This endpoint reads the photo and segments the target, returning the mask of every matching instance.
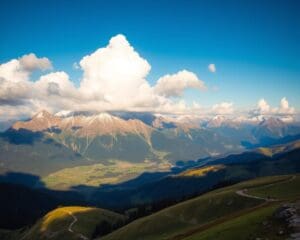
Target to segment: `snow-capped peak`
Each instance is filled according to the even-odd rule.
[[[32,117],[36,119],[48,118],[53,115],[50,114],[50,113],[45,110],[43,110],[39,112]]]
[[[113,116],[105,112],[104,112],[102,113],[101,113],[95,116],[99,119],[110,120],[114,117]]]
[[[55,116],[60,117],[68,117],[72,115],[72,111],[67,110],[63,110],[58,112],[55,114]]]

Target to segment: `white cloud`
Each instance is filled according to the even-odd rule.
[[[2,114],[6,112],[5,117],[10,118],[14,113],[17,116],[23,116],[37,110],[36,106],[37,108],[43,102],[43,107],[47,108],[47,95],[42,94],[39,90],[37,86],[38,84],[30,80],[30,76],[33,71],[38,69],[43,70],[47,69],[52,68],[51,62],[46,58],[38,58],[33,54],[29,54],[17,59],[13,59],[6,63],[0,65],[0,111]]]
[[[265,99],[260,99],[257,104],[257,109],[259,114],[269,114],[271,110],[271,108],[269,104],[267,103]]]
[[[209,64],[208,66],[208,70],[213,73],[217,72],[216,71],[216,67],[215,64]]]
[[[6,63],[0,65],[0,78],[4,79],[8,81],[16,83],[21,81],[25,81],[28,80],[30,73],[29,71],[24,70],[24,69],[20,63],[20,61],[16,59],[13,59]]]
[[[42,70],[52,69],[52,64],[49,59],[45,57],[41,58],[36,57],[36,55],[32,53],[30,53],[30,54],[22,56],[19,60],[20,64],[23,68],[23,69],[27,71]]]
[[[16,106],[12,107],[7,105],[1,105],[0,103],[0,121],[6,121],[12,119],[21,118],[25,118],[32,115],[36,112],[36,109],[32,108],[32,105],[24,105]]]
[[[276,111],[280,114],[293,114],[295,113],[295,109],[293,107],[289,107],[289,103],[287,99],[284,97],[283,97],[280,102],[280,105],[278,110]]]
[[[160,95],[168,97],[175,96],[182,96],[184,90],[188,88],[192,88],[200,90],[204,90],[206,88],[204,82],[198,78],[195,74],[186,70],[183,70],[176,73],[177,74],[169,75],[169,74],[162,77],[157,81],[157,83],[154,88],[155,92]]]
[[[50,61],[45,58],[38,58],[33,54],[26,55],[19,59],[15,59],[7,63],[0,65],[0,78],[2,83],[0,91],[0,101],[5,102],[5,105],[15,106],[16,103],[29,105],[34,109],[38,109],[43,108],[54,111],[59,110],[123,110],[158,110],[172,105],[177,106],[177,104],[166,97],[157,95],[146,79],[151,67],[149,63],[139,55],[129,43],[123,35],[117,35],[111,39],[107,46],[99,49],[87,56],[83,57],[80,62],[80,66],[83,72],[83,77],[78,88],[75,87],[69,77],[65,72],[55,72],[44,75],[36,82],[30,81],[30,75],[33,70],[38,69],[43,70],[51,66]]]
[[[0,78],[6,79],[8,81],[16,83],[17,82],[25,81],[29,80],[30,74],[35,70],[44,70],[51,69],[52,65],[49,59],[44,57],[42,58],[37,58],[35,54],[31,53],[32,54],[25,55],[18,59],[13,59],[6,63],[0,65]]]
[[[60,95],[58,96],[65,97],[71,97],[76,95],[76,89],[72,82],[70,80],[68,75],[64,72],[55,72],[45,75],[41,76],[39,80],[35,82],[34,86],[37,93],[41,94],[43,96]]]
[[[151,67],[149,63],[138,54],[123,35],[117,35],[110,40],[108,46],[98,49],[93,53],[85,57],[80,61],[80,65],[84,73],[84,76],[79,89],[80,93],[91,101],[84,106],[94,109],[115,110],[144,110],[149,111],[158,110],[168,111],[175,108],[182,109],[182,105],[169,99],[169,97],[179,95],[187,88],[193,88],[204,89],[204,84],[194,73],[186,71],[181,71],[173,75],[167,75],[159,79],[154,87],[151,87],[146,78],[150,71]]]
[[[213,105],[212,109],[212,113],[220,115],[224,115],[231,114],[234,112],[233,103],[231,102],[221,102],[221,103]]]
[[[0,105],[5,105],[3,104],[9,105],[10,102],[12,105],[16,105],[18,103],[20,104],[24,99],[29,98],[31,93],[32,87],[32,83],[31,83],[27,81],[23,81],[15,82],[4,79],[6,78],[0,77]]]
[[[280,102],[280,103],[279,107],[271,107],[265,99],[260,99],[257,104],[256,108],[252,110],[249,112],[250,116],[257,118],[259,118],[273,116],[281,118],[282,120],[291,119],[293,118],[293,116],[296,112],[294,108],[289,106],[289,104],[288,100],[284,97],[283,97]]]
[[[29,81],[30,71],[24,69],[19,60],[13,59],[6,63],[0,65],[0,106],[9,105],[15,106],[17,105],[21,105],[26,103],[28,98],[30,98],[32,87],[31,87],[33,83]]]
[[[123,35],[117,35],[110,40],[108,45],[98,49],[89,55],[82,58],[79,64],[73,66],[76,68],[80,67],[84,74],[78,88],[74,84],[66,72],[52,72],[42,75],[36,82],[30,79],[31,73],[35,70],[44,70],[52,68],[52,64],[48,58],[38,58],[33,52],[18,59],[14,59],[0,65],[0,119],[29,115],[43,108],[52,112],[64,110],[91,110],[102,111],[115,110],[148,111],[177,114],[194,114],[199,115],[208,114],[234,114],[233,102],[223,102],[216,104],[211,108],[206,108],[194,101],[190,106],[182,96],[185,90],[189,88],[200,90],[205,90],[205,83],[197,77],[195,73],[185,70],[179,71],[174,74],[168,74],[159,78],[154,86],[149,85],[147,78],[151,68],[150,64],[136,52]],[[266,114],[289,115],[294,113],[295,109],[289,106],[287,99],[283,98],[278,108],[271,108],[265,100],[261,99],[255,109],[250,112],[256,115]],[[216,68],[214,64],[209,68],[215,72]]]
[[[79,90],[85,95],[93,99],[103,100],[104,101],[112,106],[132,107],[137,102],[142,101],[142,91],[145,91],[145,96],[151,95],[151,90],[149,84],[145,79],[151,68],[148,62],[139,55],[129,43],[123,35],[117,35],[111,39],[107,47],[101,48],[90,55],[86,56],[80,61],[80,65],[84,73],[82,82],[81,82]]]

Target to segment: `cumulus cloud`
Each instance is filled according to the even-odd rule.
[[[260,99],[257,104],[256,108],[254,109],[249,112],[250,116],[257,117],[276,116],[284,120],[285,119],[291,119],[294,114],[296,113],[295,108],[289,106],[289,103],[285,96],[280,101],[279,107],[271,107],[265,99]]]
[[[215,64],[209,64],[208,66],[208,70],[213,73],[217,72],[216,71],[216,67]]]
[[[178,114],[234,114],[233,102],[222,102],[206,109],[195,102],[188,104],[182,96],[185,90],[190,88],[202,91],[206,88],[205,84],[195,73],[185,70],[178,71],[177,73],[165,75],[159,78],[154,86],[149,85],[147,77],[151,69],[150,64],[134,49],[123,35],[118,35],[110,39],[107,46],[100,48],[83,58],[73,67],[82,69],[83,75],[77,88],[66,72],[52,72],[42,75],[36,82],[30,79],[32,71],[52,69],[51,61],[45,57],[40,58],[32,53],[9,61],[0,65],[0,119],[29,115],[39,110],[44,109],[54,112],[64,110],[91,110],[102,111],[117,110],[140,111],[149,111]],[[261,99],[251,114],[278,114],[285,115],[294,113],[295,109],[289,106],[287,99],[283,98],[278,108],[271,108],[265,100]],[[209,69],[214,73],[216,69],[214,64],[210,64]]]
[[[232,114],[234,112],[233,103],[231,102],[221,102],[221,103],[213,105],[212,109],[212,113],[220,115],[225,115]]]
[[[269,114],[271,110],[271,108],[269,104],[267,103],[265,99],[260,99],[257,104],[257,112],[260,114]]]
[[[29,79],[30,72],[25,70],[24,69],[20,63],[20,61],[16,59],[13,59],[6,63],[0,65],[0,78],[4,79],[11,82],[16,83],[21,81],[25,81]]]
[[[197,77],[196,74],[186,70],[183,70],[171,75],[169,74],[162,77],[157,81],[157,83],[154,88],[155,92],[160,95],[168,97],[176,96],[182,96],[184,90],[188,88],[192,88],[200,90],[204,90],[206,88],[204,82]]]
[[[53,94],[53,91],[57,93],[54,95],[59,95],[62,97],[71,97],[76,95],[77,91],[73,83],[69,78],[68,74],[64,72],[54,72],[41,76],[39,80],[35,82],[34,86],[35,90],[40,96],[44,96],[48,97],[48,96]],[[49,89],[51,89],[50,91],[49,93]]]
[[[15,100],[22,99],[26,98],[30,96],[31,86],[32,85],[30,82],[24,81],[15,82],[7,80],[4,78],[0,76],[0,99],[5,100]]]
[[[295,111],[294,107],[289,107],[289,103],[287,99],[285,98],[287,97],[283,97],[280,102],[280,105],[277,111],[280,114],[294,114],[295,112]]]
[[[38,58],[33,54],[29,54],[0,65],[0,79],[1,83],[0,96],[1,103],[14,105],[23,103],[35,110],[41,108],[55,111],[58,110],[93,110],[102,111],[111,110],[160,111],[175,111],[175,107],[181,110],[186,106],[182,103],[169,98],[172,96],[180,96],[185,88],[191,88],[204,89],[204,83],[193,73],[184,70],[172,75],[167,75],[159,79],[157,84],[152,88],[146,78],[151,68],[150,64],[136,52],[123,35],[118,35],[110,39],[107,46],[98,49],[94,52],[84,57],[80,60],[79,65],[75,64],[75,68],[80,67],[83,72],[83,76],[80,83],[80,86],[76,88],[66,72],[53,72],[42,76],[36,82],[30,81],[30,75],[33,70],[45,70],[52,67],[50,60],[46,58]]]
[[[40,58],[36,57],[36,55],[32,53],[30,53],[30,54],[22,56],[19,60],[20,64],[23,68],[24,70],[29,71],[33,71],[38,69],[41,70],[45,70],[50,69],[52,68],[52,64],[48,58],[44,57]]]
[[[8,118],[15,114],[18,116],[22,116],[33,112],[43,108],[50,110],[51,101],[46,97],[49,89],[46,85],[47,91],[43,91],[43,83],[48,75],[43,75],[38,81],[34,82],[30,80],[31,73],[36,70],[44,70],[52,68],[51,61],[44,57],[40,59],[33,54],[29,54],[17,59],[13,59],[6,63],[0,65],[0,113],[7,112],[6,117]],[[60,85],[64,80],[61,75],[56,78],[54,77],[56,73],[50,73],[52,81],[58,81]],[[63,86],[63,87],[67,92],[71,88]],[[50,88],[53,94],[53,85]],[[58,103],[57,108],[61,107]],[[55,106],[55,103],[51,104]]]
[[[18,59],[13,59],[6,63],[2,64],[0,64],[0,78],[5,79],[6,81],[15,82],[13,83],[28,81],[31,73],[35,70],[44,70],[51,69],[52,65],[49,59],[44,57],[40,58],[36,57],[36,55],[31,53],[32,54],[25,55]]]
[[[82,81],[80,85],[80,91],[87,96],[96,99],[101,99],[109,103],[113,106],[119,105],[120,106],[129,105],[133,106],[141,96],[141,91],[145,91],[146,97],[149,93],[150,87],[145,78],[148,74],[151,68],[149,63],[138,54],[123,35],[118,35],[110,39],[108,46],[99,49],[90,55],[86,56],[80,61],[80,65],[84,73]]]

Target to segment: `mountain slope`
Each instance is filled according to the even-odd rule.
[[[87,207],[62,207],[52,211],[47,214],[31,227],[27,229],[12,231],[0,231],[0,236],[2,240],[31,239],[90,239],[96,235],[98,239],[111,240],[119,239],[126,240],[155,240],[166,239],[173,240],[184,239],[188,240],[203,239],[240,239],[269,237],[269,239],[279,239],[283,236],[287,237],[294,229],[287,228],[286,220],[278,222],[274,217],[275,212],[281,211],[281,206],[286,206],[300,197],[300,175],[283,175],[277,176],[260,178],[213,191],[192,199],[167,208],[146,217],[140,218],[124,226],[127,220],[124,216],[107,210]],[[277,234],[280,230],[284,232],[278,238]],[[266,230],[271,227],[274,231]]]
[[[193,239],[201,239],[202,232],[216,227],[222,226],[223,222],[226,223],[240,216],[245,216],[254,213],[253,219],[262,215],[257,210],[265,209],[267,213],[275,211],[279,206],[279,202],[266,202],[265,200],[241,196],[237,194],[238,190],[249,188],[254,189],[269,185],[275,187],[279,186],[275,192],[279,192],[285,188],[288,188],[294,193],[287,198],[284,194],[275,196],[279,199],[284,199],[284,201],[291,201],[300,196],[299,190],[300,184],[300,176],[278,176],[263,178],[241,183],[230,187],[220,189],[165,209],[149,216],[137,220],[100,239],[110,240],[115,239],[125,239],[136,240],[141,239],[145,240],[166,239],[190,239],[189,236]],[[242,233],[249,234],[246,225],[243,225],[243,228],[236,232],[234,239],[247,239],[247,235],[237,235]],[[213,237],[208,237],[202,239],[228,239],[223,235],[216,237],[217,229]],[[270,192],[266,191],[264,196],[266,200]],[[235,230],[234,225],[229,225]],[[228,228],[224,229],[225,234]]]
[[[262,239],[298,239],[291,236],[295,235],[299,235],[299,224],[296,219],[300,219],[296,212],[300,210],[300,204],[299,200],[300,192],[299,193],[300,183],[299,176],[293,176],[286,181],[281,181],[277,183],[273,183],[255,187],[249,188],[249,195],[255,197],[262,197],[268,200],[271,196],[274,200],[273,202],[269,200],[265,206],[256,210],[228,220],[220,224],[215,225],[187,235],[191,235],[188,237],[177,238],[179,239],[190,240],[203,240],[218,239],[222,240],[233,239],[248,239],[246,238],[255,239],[259,238]]]
[[[107,210],[87,207],[70,206],[72,207],[61,207],[51,211],[30,228],[23,231],[8,232],[4,233],[1,239],[15,239],[30,240],[34,239],[37,240],[50,239],[57,240],[66,239],[70,240],[75,239],[85,239],[83,240],[91,239],[96,230],[102,234],[97,228],[102,226],[103,232],[105,227],[107,231],[123,224],[126,220],[124,216]]]
[[[299,139],[300,128],[297,124],[291,125],[276,119],[265,119],[257,125],[245,123],[232,124],[233,120],[224,119],[219,117],[213,120],[216,124],[205,124],[200,120],[185,116],[179,116],[173,117],[158,115],[131,113],[63,113],[54,115],[42,110],[29,120],[16,122],[12,127],[0,135],[0,168],[9,171],[30,173],[45,177],[58,171],[68,168],[84,166],[102,164],[109,167],[116,161],[152,165],[151,170],[162,171],[161,166],[168,167],[176,166],[179,161],[185,162],[201,158],[220,156],[231,153],[241,152],[248,148],[267,146],[283,140]]]
[[[90,196],[89,200],[96,204],[101,204],[107,208],[130,207],[140,204],[149,204],[153,202],[168,201],[178,201],[186,197],[206,192],[219,186],[231,184],[246,180],[264,176],[287,174],[291,174],[300,172],[300,148],[291,149],[290,151],[274,154],[274,156],[265,155],[255,151],[232,155],[222,158],[209,161],[205,164],[200,161],[200,167],[195,167],[180,171],[177,173],[170,173],[159,178],[156,178],[152,181],[132,187],[129,181],[128,188],[126,183],[109,186],[103,188],[93,189],[94,193]],[[294,142],[285,146],[292,146]],[[121,198],[122,202],[117,200]]]
[[[24,122],[16,122],[11,129],[17,132],[24,130],[33,132],[33,134],[38,134],[48,138],[78,154],[82,155],[92,160],[105,162],[105,160],[114,159],[123,159],[129,161],[135,161],[142,162],[148,158],[154,158],[154,155],[151,151],[151,135],[153,128],[136,119],[125,120],[106,113],[101,113],[87,116],[83,115],[78,115],[63,117],[55,116],[43,110],[32,117],[34,118]]]
[[[81,155],[75,152],[63,145],[54,141],[53,139],[46,136],[39,132],[34,132],[23,129],[16,130],[10,129],[5,132],[0,134],[0,169],[6,169],[7,171],[24,172],[30,173],[42,176],[66,167],[70,167],[84,164],[86,165],[90,163]]]

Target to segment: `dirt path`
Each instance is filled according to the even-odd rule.
[[[193,235],[193,234],[201,232],[206,230],[212,227],[216,226],[225,222],[244,215],[248,213],[250,213],[256,210],[269,205],[272,203],[264,202],[254,207],[244,209],[240,211],[236,212],[230,214],[212,221],[199,226],[186,232],[167,238],[167,240],[182,240],[188,237]]]
[[[75,231],[72,228],[74,224],[78,221],[78,219],[73,213],[69,211],[64,211],[68,214],[73,218],[73,220],[68,227],[68,230],[69,232],[77,234],[79,237],[80,238],[84,240],[89,240],[89,238],[80,233],[73,232]]]
[[[89,238],[80,233],[75,232],[72,228],[74,224],[78,221],[78,218],[70,211],[63,211],[72,217],[73,219],[71,223],[69,224],[68,229],[69,232],[77,235],[80,239],[85,240],[89,240]],[[61,234],[59,233],[63,230],[59,230],[59,231],[48,233],[50,234],[46,237],[49,239],[53,238],[54,237],[58,234]],[[30,234],[30,231],[29,231],[19,240],[23,240],[27,238],[26,237]]]
[[[236,190],[236,194],[240,196],[254,199],[265,200],[263,201],[270,202],[279,201],[279,199],[272,198],[266,197],[261,197],[253,195],[248,194],[248,189],[247,189]],[[277,182],[261,186],[262,187],[267,187],[272,186],[277,184],[281,184],[281,183],[293,181],[296,177],[295,175],[290,178],[286,180],[284,180]]]
[[[273,202],[277,201],[281,201],[276,199],[270,198],[265,198],[248,194],[246,189],[236,190],[236,194],[243,197],[257,199],[266,201],[262,203],[251,208],[245,209],[228,215],[208,223],[201,225],[200,226],[178,235],[177,235],[167,239],[170,240],[181,240],[193,235],[193,234],[201,232],[206,230],[212,227],[223,223],[227,221],[244,215],[253,211],[267,206]],[[263,187],[275,185],[280,183],[293,181],[296,177],[295,175],[290,178],[286,179],[266,185],[263,185]]]
[[[252,195],[248,194],[247,193],[248,189],[243,189],[241,190],[237,190],[236,193],[237,194],[240,196],[249,198],[263,200],[268,202],[277,201],[278,201],[278,199],[270,198],[266,198]]]

